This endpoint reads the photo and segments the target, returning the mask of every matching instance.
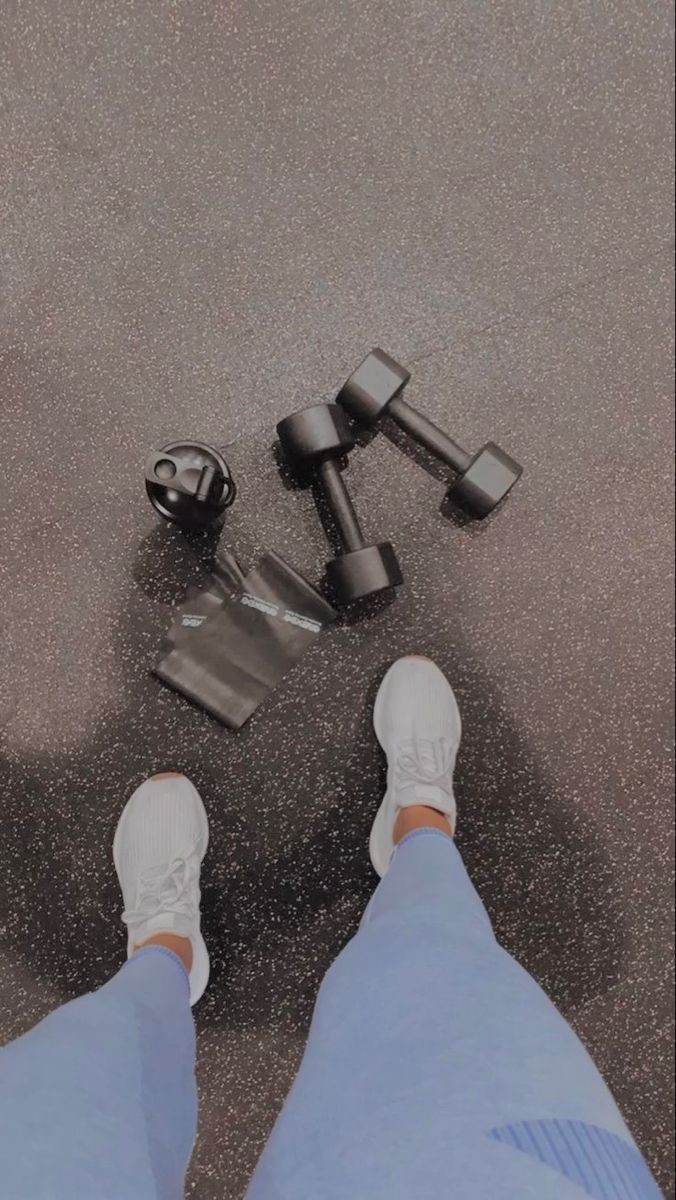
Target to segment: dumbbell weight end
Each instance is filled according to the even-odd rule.
[[[376,544],[368,545],[335,558],[327,563],[326,577],[330,592],[342,603],[349,603],[400,586],[403,582],[403,576],[393,547],[389,541]]]

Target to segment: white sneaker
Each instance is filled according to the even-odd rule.
[[[190,975],[190,1003],[194,1005],[206,989],[210,968],[208,952],[200,931],[200,866],[207,849],[209,832],[207,815],[197,790],[184,775],[148,779],[133,793],[122,812],[114,838],[113,856],[125,907],[122,918],[128,929],[128,957],[132,955],[134,948],[155,934],[170,933],[189,938],[192,944],[193,960]]]
[[[418,656],[401,658],[388,669],[379,689],[374,706],[374,726],[377,738],[388,758],[387,790],[373,825],[370,840],[370,857],[375,870],[382,877],[387,871],[394,847],[393,838],[394,825],[401,808],[417,805],[428,806],[448,815],[452,831],[456,823],[456,804],[453,789],[453,772],[461,737],[461,719],[454,693],[442,672],[431,660]]]

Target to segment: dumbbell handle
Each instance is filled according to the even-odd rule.
[[[329,510],[344,547],[348,551],[355,551],[363,548],[366,544],[357,515],[346,487],[339,466],[334,459],[325,459],[317,466],[317,472],[323,488]]]
[[[431,421],[412,407],[400,396],[395,396],[389,403],[386,411],[404,431],[436,457],[440,459],[457,472],[464,473],[472,462],[472,457]]]

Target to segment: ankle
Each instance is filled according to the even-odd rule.
[[[452,839],[453,833],[449,817],[445,814],[433,808],[420,805],[415,805],[399,809],[393,832],[393,841],[396,846],[406,835],[417,829],[424,828],[435,828]]]
[[[161,946],[173,952],[181,961],[187,973],[191,970],[193,958],[192,945],[190,939],[171,933],[159,933],[134,946],[134,952],[148,946]]]

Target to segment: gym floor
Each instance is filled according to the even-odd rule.
[[[550,3],[540,0],[384,0],[207,2],[30,0],[6,5],[0,63],[2,111],[0,400],[3,466],[3,793],[0,850],[0,1041],[19,1034],[54,1006],[103,982],[123,960],[124,942],[109,846],[124,798],[148,772],[181,767],[202,790],[213,830],[203,890],[206,932],[213,955],[213,984],[198,1009],[201,1121],[189,1192],[200,1200],[238,1200],[299,1062],[320,977],[353,931],[374,885],[365,843],[384,778],[368,715],[377,683],[389,661],[411,649],[433,655],[455,685],[466,725],[459,767],[460,845],[505,946],[536,976],[579,1032],[604,1072],[670,1198],[671,1086],[671,401],[670,6],[650,0]],[[227,732],[150,676],[172,605],[207,573],[211,542],[187,540],[159,522],[143,494],[146,452],[181,434],[223,445],[240,488],[223,539],[246,567],[269,547],[318,580],[327,551],[310,495],[283,487],[273,452],[274,423],[295,408],[329,398],[371,345],[380,345],[413,370],[408,397],[470,448],[493,438],[523,462],[527,472],[503,508],[485,526],[462,526],[443,509],[444,474],[385,431],[354,453],[348,479],[369,533],[396,544],[407,583],[392,604],[329,630],[241,733]]]

